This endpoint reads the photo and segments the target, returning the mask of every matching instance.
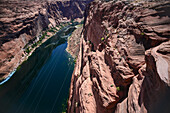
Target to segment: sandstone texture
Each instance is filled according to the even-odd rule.
[[[39,40],[40,39],[38,38],[42,36],[44,30],[55,27],[61,23],[70,21],[74,19],[82,18],[83,16],[83,12],[86,6],[91,0],[82,1],[72,0],[53,0],[55,1],[47,0],[1,0],[0,3],[0,81],[6,78],[11,71],[17,68],[18,65],[21,64],[21,60],[24,55],[25,57],[25,47],[31,43],[35,40]]]
[[[66,50],[72,55],[72,57],[76,59],[79,53],[80,45],[80,39],[83,28],[82,26],[81,26],[77,28],[68,39],[68,45]]]
[[[132,2],[124,1],[112,2],[114,1],[106,2],[97,1],[95,2],[91,2],[85,12],[85,21],[82,35],[80,41],[80,50],[75,67],[72,77],[70,89],[70,93],[68,103],[68,113],[144,113],[168,113],[170,104],[170,99],[168,95],[170,95],[170,29],[170,2],[166,1],[162,2]]]

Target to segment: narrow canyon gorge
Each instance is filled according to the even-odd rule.
[[[63,108],[62,112],[73,113],[169,113],[170,111],[170,45],[170,0],[0,0],[0,84],[0,108],[0,112],[5,113],[24,113],[56,113],[61,112],[61,104]],[[7,81],[12,72],[13,75],[11,80]],[[66,104],[60,103],[65,99]],[[14,97],[16,97],[15,101],[10,99]],[[68,88],[63,88],[66,84]]]

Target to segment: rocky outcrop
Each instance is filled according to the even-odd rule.
[[[68,39],[68,43],[66,51],[67,49],[67,53],[68,51],[70,53],[72,57],[76,59],[79,53],[80,45],[80,39],[83,27],[78,25],[78,27],[72,34]]]
[[[22,57],[26,55],[25,54],[26,46],[33,42],[33,40],[39,40],[39,39],[42,35],[44,30],[54,27],[62,22],[67,22],[72,20],[70,19],[80,18],[84,17],[82,15],[86,4],[90,2],[91,0],[84,1],[80,1],[72,0],[66,1],[56,0],[52,2],[48,0],[27,1],[23,0],[3,0],[1,1],[0,2],[0,81],[6,78],[10,72],[16,68],[20,63],[21,65]]]
[[[114,113],[112,112],[121,113],[131,113],[160,112],[158,111],[168,112],[169,98],[164,99],[163,97],[170,94],[170,73],[169,69],[170,63],[170,58],[169,54],[170,48],[169,42],[170,30],[169,28],[170,24],[170,16],[168,12],[170,8],[170,3],[168,2],[161,3],[153,2],[135,2],[119,1],[115,3],[113,2],[103,2],[100,1],[96,2],[91,2],[85,13],[85,22],[83,32],[80,43],[80,50],[72,77],[70,89],[70,94],[68,104],[68,113]],[[159,107],[162,103],[164,106]]]

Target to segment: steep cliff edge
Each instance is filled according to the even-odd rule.
[[[100,2],[91,2],[85,13],[85,20],[83,32],[80,43],[80,50],[74,71],[72,77],[70,89],[70,94],[68,102],[68,113],[114,113],[112,112],[121,113],[128,113],[163,112],[165,113],[169,111],[170,99],[168,96],[170,93],[170,67],[170,15],[168,12],[170,9],[170,2],[158,3],[160,2],[124,2]]]
[[[91,0],[82,1],[72,0],[63,1],[61,0],[53,0],[55,1],[47,0],[38,0],[34,1],[34,0],[29,1],[21,0],[1,0],[0,3],[0,81],[6,78],[11,71],[17,68],[18,65],[23,61],[21,57],[25,56],[27,50],[26,50],[28,45],[36,40],[37,42],[42,37],[45,30],[55,27],[61,23],[71,21],[72,19],[81,18],[83,17],[83,12],[85,8],[86,4],[88,4]],[[49,34],[46,35],[50,36]]]

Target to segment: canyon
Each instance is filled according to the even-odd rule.
[[[90,3],[86,10],[84,15],[85,17],[83,29],[80,41],[80,48],[74,71],[72,77],[70,86],[70,90],[67,113],[144,113],[148,112],[151,113],[161,113],[159,112],[168,113],[169,111],[170,99],[168,95],[170,95],[170,43],[170,1],[155,1],[157,0],[145,1],[140,0],[138,1],[112,1],[104,2],[102,1],[95,1]]]
[[[33,0],[29,1],[21,0],[1,0],[0,3],[0,81],[1,81],[7,78],[10,73],[11,72],[15,70],[24,60],[26,60],[27,55],[30,51],[29,48],[34,42],[38,42],[42,37],[46,39],[50,38],[55,33],[45,32],[49,29],[54,28],[53,31],[56,29],[58,30],[60,28],[56,27],[60,25],[63,23],[69,22],[73,20],[81,21],[81,19],[79,19],[83,17],[83,12],[86,6],[91,0],[82,1],[72,0],[64,0],[66,1],[58,0],[51,1],[49,0]]]
[[[0,86],[0,96],[1,100],[0,105],[3,109],[0,109],[3,113],[7,112],[11,113],[13,111],[18,112],[60,112],[62,104],[63,98],[67,97],[70,77],[71,79],[67,109],[64,108],[64,112],[73,113],[161,113],[169,113],[170,109],[170,67],[170,4],[170,0],[80,0],[0,0],[0,82],[7,79],[12,72],[16,71],[13,77],[6,83]],[[63,88],[65,80],[68,88]],[[72,25],[75,23],[82,23],[79,25]],[[60,91],[62,98],[60,98]],[[72,78],[70,75],[72,72]]]

